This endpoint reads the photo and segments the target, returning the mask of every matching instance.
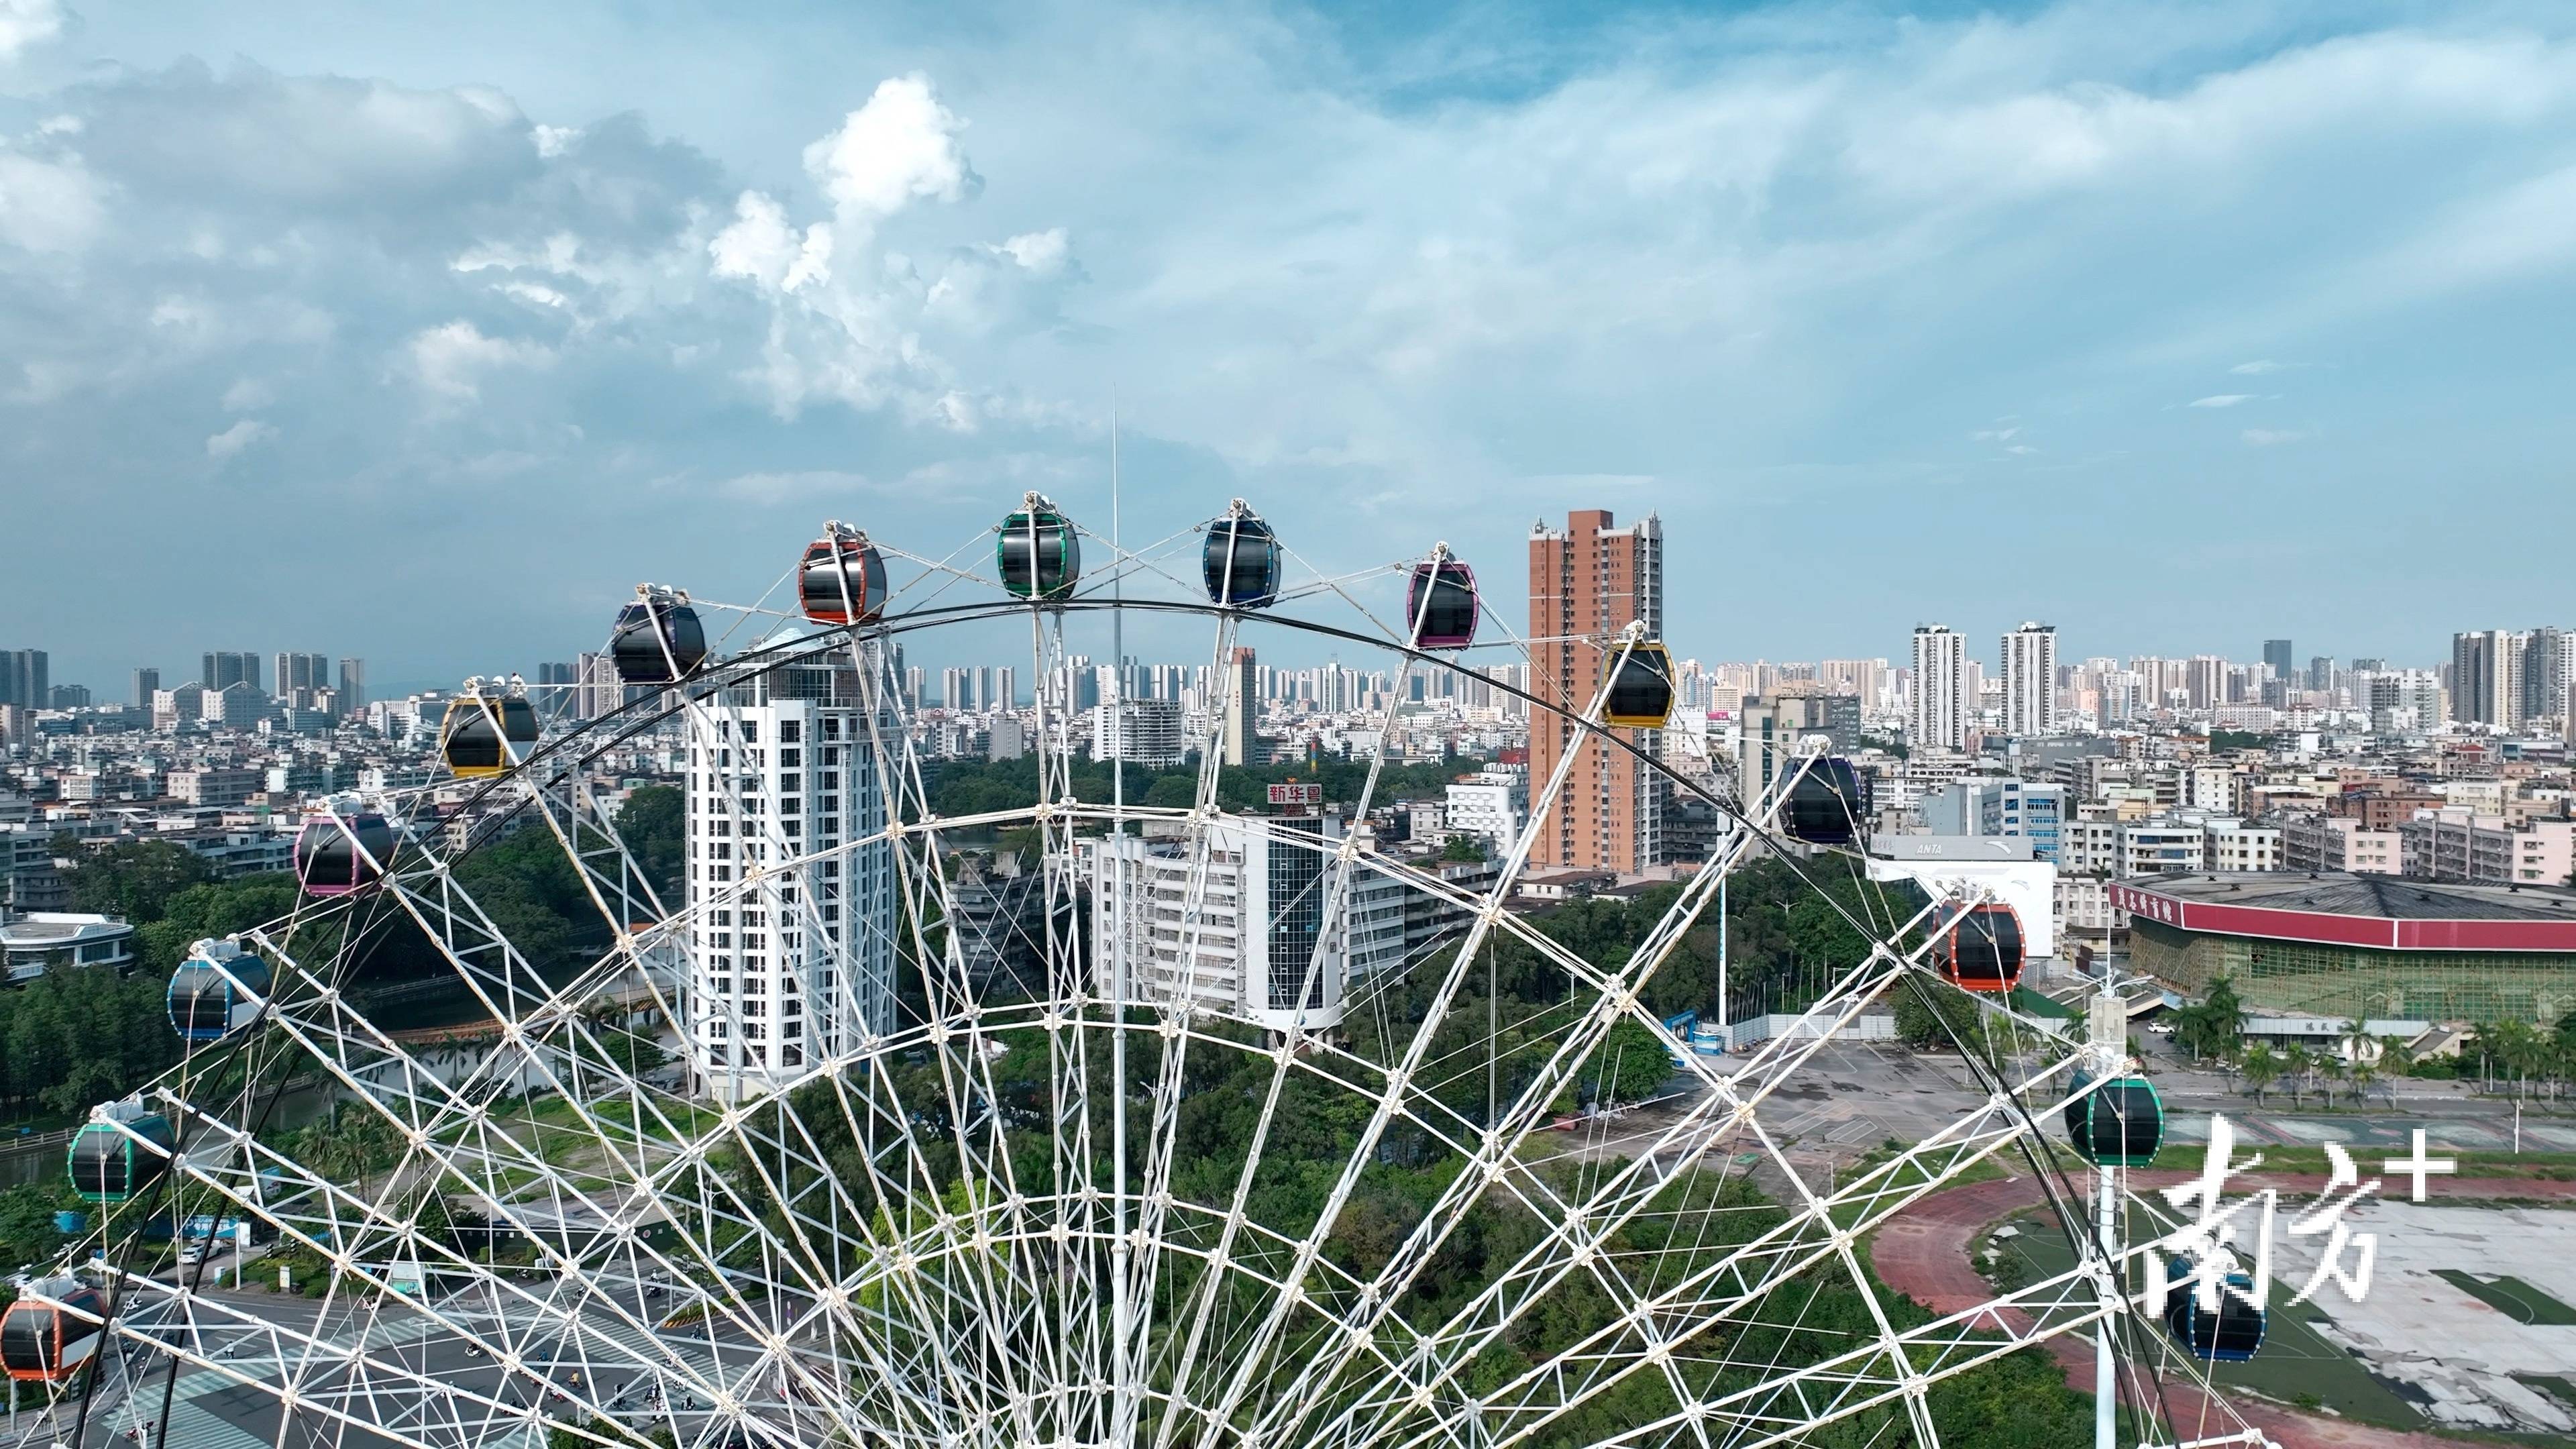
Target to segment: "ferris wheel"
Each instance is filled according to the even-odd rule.
[[[1956,1389],[2049,1339],[2096,1341],[2137,1443],[2261,1443],[2201,1373],[2261,1338],[2230,1299],[2159,1322],[2140,1307],[2134,1223],[2163,1209],[2125,1179],[2155,1153],[2161,1107],[2108,1031],[2057,1031],[2016,1005],[2026,923],[2002,900],[1866,883],[1867,783],[1849,759],[1807,748],[1755,799],[1667,763],[1677,678],[1667,644],[1634,628],[1586,640],[1515,640],[1447,545],[1351,575],[1314,570],[1248,505],[1133,549],[1031,493],[996,526],[935,557],[833,522],[749,605],[646,584],[618,612],[607,647],[623,702],[558,728],[515,681],[472,680],[439,725],[445,781],[318,806],[297,839],[298,912],[193,952],[169,985],[183,1065],[80,1130],[68,1167],[95,1220],[0,1321],[20,1441],[215,1446],[359,1437],[412,1446],[1251,1445],[1932,1444],[1963,1438]],[[1625,910],[1622,937],[1577,948],[1517,904],[1555,814],[1601,759],[1728,820],[1707,861]],[[1570,740],[1487,860],[1409,854],[1380,821],[1423,693],[1565,730]],[[1875,1230],[1999,1164],[2048,1179],[2069,1265],[1964,1308],[1929,1312],[1882,1287],[1865,1258]],[[1708,1035],[1649,1006],[1659,976],[1723,929],[1727,884],[1765,859],[1792,873],[1854,941],[1768,1029]],[[1796,1150],[1797,1122],[1864,1023],[1901,998],[1932,1005],[1980,1099],[1917,1140],[1826,1167]],[[1393,683],[1356,702],[1339,797],[1246,806],[1239,781],[1253,639],[1378,661]],[[930,743],[960,722],[925,709],[901,664],[968,632],[1023,641],[1030,690],[990,711],[983,752],[1023,751],[1022,797],[955,806]],[[469,1047],[378,1024],[359,972],[392,932],[420,943],[487,1024]],[[533,842],[562,869],[586,917],[570,946],[518,940],[471,863]],[[617,778],[650,765],[686,781],[683,849],[648,860],[613,802]],[[1123,670],[1125,628],[1203,639],[1189,699],[1146,699]],[[1542,643],[1589,651],[1583,699],[1503,670]],[[322,1124],[287,1132],[281,1102],[337,1102]]]

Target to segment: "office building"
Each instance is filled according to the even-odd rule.
[[[2027,621],[2001,638],[2005,733],[2016,737],[2043,736],[2057,733],[2056,681],[2056,637],[2053,625]]]
[[[93,704],[92,693],[85,685],[52,685],[48,694],[48,707],[57,710],[85,709]]]
[[[147,710],[152,709],[154,697],[160,690],[160,670],[153,668],[139,668],[134,671],[132,696],[138,709]]]
[[[1228,767],[1267,763],[1257,732],[1259,698],[1256,686],[1255,650],[1238,645],[1233,651],[1226,680],[1222,737],[1222,763]]]
[[[2451,718],[2456,723],[2489,725],[2500,730],[2514,729],[2521,723],[2523,649],[2525,636],[2502,629],[2454,634],[2451,687]]]
[[[1808,739],[1821,736],[1827,743],[1826,753],[1849,755],[1859,749],[1860,701],[1857,696],[1816,693],[1814,685],[1793,685],[1744,705],[1737,711],[1737,789],[1746,809],[1753,810],[1766,800],[1780,776],[1794,771]]]
[[[1908,739],[1913,749],[1956,752],[1965,748],[1967,713],[1973,702],[1966,696],[1967,672],[1964,637],[1943,623],[1918,626],[1914,629]]]
[[[31,649],[0,651],[0,704],[16,705],[31,709],[48,708],[50,699],[49,657],[46,651]]]
[[[1564,714],[1534,714],[1530,729],[1533,802],[1571,750],[1576,753],[1564,789],[1536,826],[1531,863],[1638,873],[1661,861],[1661,788],[1636,757],[1578,732],[1570,718],[1590,708],[1626,627],[1639,623],[1648,639],[1661,640],[1663,632],[1663,538],[1657,515],[1620,529],[1607,510],[1572,511],[1563,530],[1534,526],[1529,545],[1532,693]],[[1658,752],[1651,730],[1631,734],[1648,757]]]
[[[1084,842],[1091,872],[1095,990],[1111,996],[1123,951],[1131,1001],[1189,1005],[1277,1032],[1329,1030],[1339,1023],[1348,971],[1347,902],[1329,931],[1325,920],[1340,864],[1332,855],[1341,835],[1339,818],[1226,815],[1208,825],[1202,849],[1186,837],[1112,836]]]
[[[336,692],[335,705],[344,717],[363,714],[368,701],[365,686],[365,667],[362,659],[344,657],[337,661],[338,686]]]
[[[845,660],[782,666],[723,690],[687,716],[690,734],[687,796],[689,943],[694,978],[687,1032],[706,1089],[729,1101],[783,1087],[817,1063],[895,1025],[896,886],[892,842],[871,839],[886,828],[887,801],[856,666]]]
[[[220,690],[235,684],[246,684],[263,693],[260,657],[254,652],[244,651],[232,652],[218,651],[202,654],[199,683],[211,690]]]
[[[2272,679],[2286,683],[2295,680],[2295,669],[2293,641],[2289,639],[2269,639],[2264,642],[2262,652],[2263,663],[2269,668]]]

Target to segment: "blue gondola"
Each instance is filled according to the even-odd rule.
[[[1214,604],[1240,608],[1266,608],[1276,600],[1280,573],[1281,550],[1269,525],[1250,510],[1243,499],[1233,499],[1228,513],[1208,523],[1203,554],[1203,577],[1208,596]]]
[[[2193,1279],[2193,1265],[2179,1257],[2168,1260],[2165,1323],[2181,1348],[2204,1361],[2245,1362],[2255,1357],[2265,1336],[2268,1312],[2250,1299],[2253,1287],[2250,1275],[2242,1272],[2227,1272],[2216,1308],[2203,1308]]]
[[[647,583],[638,586],[637,599],[623,607],[614,627],[609,652],[620,681],[626,684],[663,686],[681,683],[696,673],[708,656],[704,628],[685,592]]]
[[[167,1008],[173,1029],[187,1042],[206,1043],[218,1041],[256,1020],[265,1004],[271,978],[266,961],[227,940],[197,941],[171,979],[167,991]]]
[[[1782,830],[1793,839],[1816,845],[1849,846],[1859,838],[1870,808],[1867,784],[1848,758],[1827,755],[1808,761],[1779,810]]]
[[[1031,491],[1024,496],[1023,508],[1008,515],[996,531],[996,566],[1005,589],[1014,596],[1023,599],[1054,600],[1070,596],[1080,578],[1080,548],[1076,528],[1044,495]]]
[[[2153,1084],[2143,1076],[2121,1076],[2068,1103],[2062,1115],[2071,1143],[2080,1155],[2100,1166],[2148,1167],[2162,1144],[2163,1118],[2160,1096]],[[2092,1079],[2080,1073],[2073,1084],[2079,1091]]]
[[[126,1102],[99,1107],[73,1137],[66,1159],[73,1190],[90,1202],[123,1203],[149,1187],[167,1171],[176,1135],[166,1117],[143,1110],[138,1103]]]

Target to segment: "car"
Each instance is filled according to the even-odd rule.
[[[201,1262],[206,1257],[207,1249],[203,1243],[192,1242],[181,1246],[178,1255],[178,1262],[184,1266],[192,1266]]]
[[[2156,1021],[2148,1024],[2147,1030],[2152,1034],[2168,1036],[2173,1035],[2175,1028],[2171,1023],[2163,1021]]]

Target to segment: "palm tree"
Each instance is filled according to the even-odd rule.
[[[2394,1078],[2411,1074],[2416,1058],[2416,1052],[2408,1041],[2392,1034],[2378,1038],[2379,1052],[2379,1067],[2391,1077],[2390,1097],[2393,1104],[2395,1092]]]
[[[2240,1070],[2253,1089],[2259,1105],[2263,1100],[2264,1093],[2268,1086],[2282,1074],[2283,1060],[2274,1053],[2268,1043],[2258,1042],[2246,1048],[2241,1057]]]
[[[2357,1055],[2349,1069],[2354,1086],[2353,1096],[2356,1107],[2365,1105],[2367,1092],[2377,1079],[2378,1069],[2372,1060]]]
[[[2335,1086],[2348,1075],[2347,1064],[2341,1055],[2330,1051],[2318,1053],[2315,1068],[2321,1080],[2324,1103],[2330,1109],[2334,1102]]]
[[[2294,1107],[2300,1105],[2308,1077],[2315,1065],[2314,1054],[2304,1044],[2294,1043],[2286,1048],[2281,1057],[2281,1074],[2293,1096]]]

